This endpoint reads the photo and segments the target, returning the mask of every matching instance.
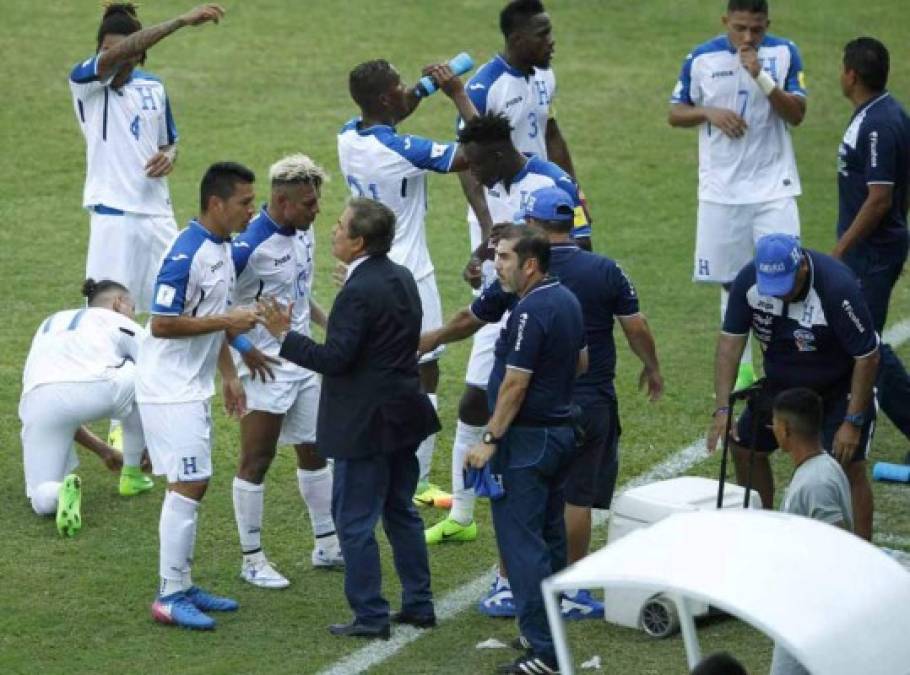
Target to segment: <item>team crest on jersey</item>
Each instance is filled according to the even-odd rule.
[[[815,334],[810,330],[802,329],[798,329],[793,332],[795,342],[798,350],[801,352],[813,352],[818,350],[815,344]]]
[[[437,143],[432,143],[431,150],[430,154],[433,159],[443,156],[445,154],[446,148],[445,146]]]

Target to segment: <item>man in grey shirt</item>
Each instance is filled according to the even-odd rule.
[[[853,519],[850,490],[846,475],[836,460],[824,451],[821,441],[823,411],[821,398],[809,388],[793,388],[780,393],[773,402],[773,432],[780,448],[790,456],[795,466],[795,471],[781,506],[781,511],[811,518],[853,531]],[[775,644],[770,675],[808,675],[808,671],[791,655],[779,645]]]

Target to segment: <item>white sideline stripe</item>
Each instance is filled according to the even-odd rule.
[[[355,651],[323,671],[318,675],[353,675],[364,671],[392,657],[409,644],[423,636],[426,631],[408,626],[396,627],[394,635],[389,641],[371,641],[370,644]],[[708,456],[704,437],[678,451],[646,472],[630,480],[621,487],[617,497],[628,490],[648,483],[678,476]],[[475,603],[491,582],[494,571],[490,570],[464,585],[450,592],[436,603],[437,621],[443,622],[453,618]],[[896,349],[910,338],[910,319],[899,322],[885,331],[882,339]],[[609,515],[609,510],[595,510],[592,520],[595,527],[603,526]]]

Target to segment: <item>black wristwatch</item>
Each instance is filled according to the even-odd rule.
[[[864,426],[867,420],[865,413],[859,412],[861,413],[849,414],[845,415],[844,421],[849,423],[856,427],[861,428]]]
[[[482,437],[482,443],[490,445],[497,445],[501,439],[497,438],[489,431],[485,431]]]

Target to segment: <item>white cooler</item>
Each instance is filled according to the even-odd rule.
[[[612,506],[608,534],[608,544],[637,529],[647,527],[674,513],[716,509],[719,484],[717,480],[698,477],[686,476],[653,483],[628,490],[615,499]],[[674,634],[678,628],[678,618],[674,602],[659,592],[635,589],[611,589],[605,592],[605,619],[612,623],[632,628],[640,628],[653,637],[664,637]],[[743,508],[745,488],[727,482],[724,489],[723,508]],[[694,616],[704,616],[710,611],[706,603],[690,602]],[[761,499],[753,489],[750,500],[750,508],[761,508]]]

